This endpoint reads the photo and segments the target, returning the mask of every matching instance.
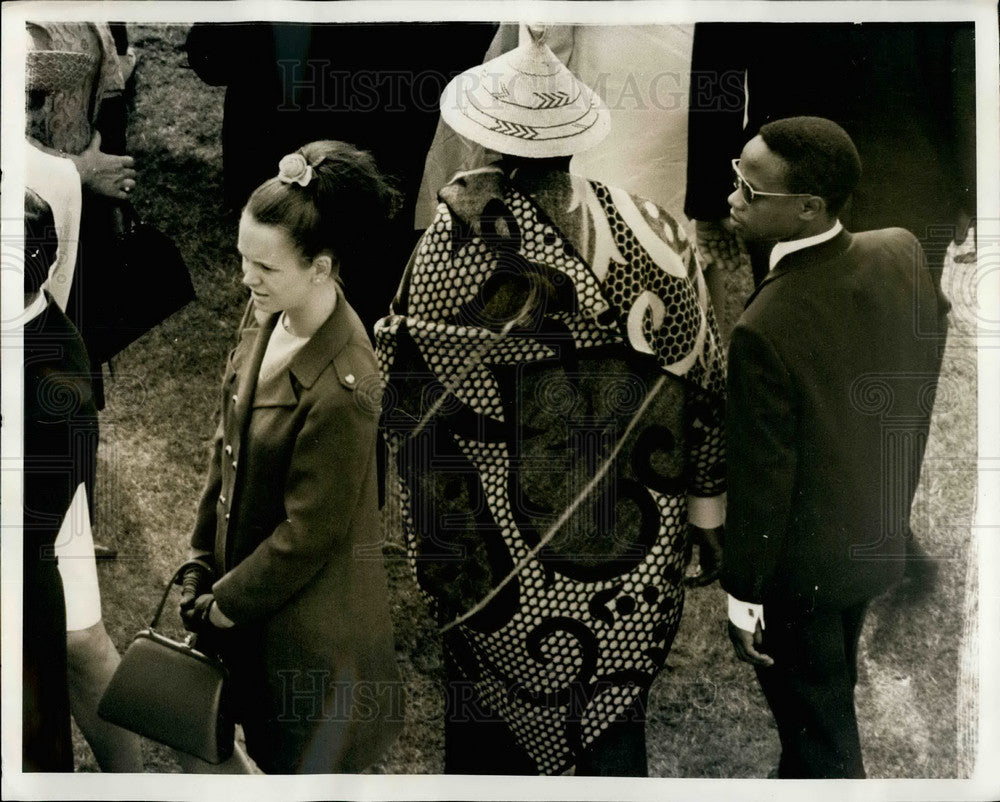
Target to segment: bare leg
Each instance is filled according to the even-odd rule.
[[[195,774],[252,774],[256,773],[244,751],[239,744],[235,744],[232,757],[220,764],[212,764],[187,754],[175,750],[174,754],[184,773]]]
[[[71,713],[91,748],[102,771],[111,772],[141,773],[144,769],[139,736],[102,720],[97,713],[98,704],[121,659],[104,627],[103,620],[86,629],[67,632],[67,662]]]

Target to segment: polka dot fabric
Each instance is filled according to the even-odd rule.
[[[644,232],[626,223],[609,188],[592,182],[567,185],[566,203],[554,211],[508,183],[481,203],[481,214],[463,217],[443,203],[406,272],[406,305],[376,327],[377,348],[387,388],[383,407],[386,437],[399,469],[406,541],[417,577],[445,626],[456,613],[455,590],[430,584],[432,551],[443,542],[464,543],[456,576],[488,576],[496,598],[449,632],[444,641],[463,680],[472,684],[480,702],[502,718],[544,775],[560,773],[649,687],[665,660],[680,620],[687,492],[711,496],[721,491],[721,360],[706,294],[681,228],[659,208],[636,200]],[[598,231],[608,229],[623,260],[612,259],[602,282],[590,264]],[[652,305],[641,326],[652,353],[635,354],[626,323],[640,299]],[[650,231],[673,254],[668,271],[649,252]],[[599,489],[574,506],[581,490],[606,462]],[[548,531],[567,507],[573,512],[550,540]],[[484,594],[460,600],[458,612],[474,609]],[[664,374],[670,383],[656,395],[646,395]],[[600,204],[571,202],[589,194]],[[453,487],[444,476],[461,477]],[[514,580],[495,590],[514,571]]]

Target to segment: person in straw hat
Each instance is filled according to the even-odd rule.
[[[691,540],[701,540],[702,572],[688,581],[703,585],[715,579],[723,502],[722,399],[724,361],[705,285],[682,227],[661,208],[618,189],[568,173],[569,157],[598,143],[609,134],[608,110],[599,98],[555,58],[540,30],[523,28],[519,47],[456,77],[442,93],[441,117],[458,133],[500,154],[495,165],[457,175],[441,192],[436,216],[410,258],[389,315],[376,324],[376,343],[384,380],[383,427],[399,482],[404,534],[417,581],[429,598],[442,634],[446,675],[445,773],[646,775],[645,708],[649,687],[664,664],[678,625]]]

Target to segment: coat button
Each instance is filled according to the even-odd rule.
[[[225,513],[224,518],[227,522],[230,518],[230,513]]]
[[[235,403],[238,401],[238,396],[234,394],[232,397],[232,402]]]
[[[233,469],[235,470],[237,467],[237,463],[234,459],[231,464]]]
[[[345,375],[344,380],[348,385],[352,385],[356,382],[354,375],[349,373]]]
[[[227,444],[225,447],[225,451],[227,455],[231,455],[233,450],[231,444]]]
[[[219,498],[219,503],[224,504],[226,503],[226,499],[224,495],[220,495]]]

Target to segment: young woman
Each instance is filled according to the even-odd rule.
[[[377,503],[376,440],[379,400],[376,362],[365,330],[344,296],[341,274],[367,270],[366,243],[380,241],[398,198],[369,155],[339,141],[313,142],[280,160],[279,174],[256,189],[242,212],[238,242],[245,284],[252,294],[223,381],[221,419],[191,542],[193,559],[185,573],[180,612],[186,624],[219,654],[230,670],[235,717],[243,726],[249,754],[266,773],[360,772],[382,754],[403,719],[380,541]],[[242,769],[238,754],[223,770]]]

